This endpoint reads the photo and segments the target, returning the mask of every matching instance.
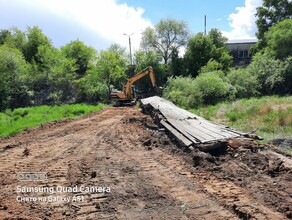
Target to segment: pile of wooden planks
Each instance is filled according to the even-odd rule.
[[[172,102],[157,96],[146,98],[141,100],[143,107],[146,111],[154,113],[156,118],[159,117],[159,123],[162,125],[187,146],[212,143],[220,141],[224,141],[231,138],[241,137],[247,134],[242,132],[234,130],[226,126],[214,123],[207,120],[190,112],[180,108],[175,105]]]

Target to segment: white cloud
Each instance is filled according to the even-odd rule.
[[[224,35],[230,39],[247,39],[256,38],[255,35],[257,28],[255,23],[256,19],[256,8],[262,5],[262,0],[245,0],[245,5],[242,7],[237,7],[236,10],[238,12],[229,15],[228,20],[230,21],[229,24],[232,29],[232,30],[228,32],[224,31],[223,32]]]
[[[18,7],[24,6],[37,9],[45,10],[57,16],[61,19],[68,20],[77,26],[81,26],[91,31],[94,36],[96,34],[105,39],[110,43],[116,43],[120,44],[128,49],[128,38],[122,34],[124,33],[129,34],[134,33],[131,38],[133,48],[139,49],[142,30],[149,26],[152,26],[151,22],[143,17],[144,9],[131,7],[126,4],[117,3],[116,0],[42,0],[32,0],[28,1],[24,0],[18,0]],[[11,1],[15,3],[17,1]]]

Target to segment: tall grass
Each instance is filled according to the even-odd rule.
[[[79,117],[84,114],[103,109],[107,105],[101,104],[97,105],[77,104],[71,104],[73,105],[65,104],[67,105],[55,106],[41,106],[25,108],[19,108],[12,111],[8,109],[4,112],[0,112],[0,137],[7,137],[14,134],[18,133],[28,128],[34,127],[44,123],[65,118],[75,118]]]
[[[208,119],[211,120],[228,125],[237,129],[247,132],[252,132],[264,137],[266,141],[272,138],[283,138],[292,137],[292,96],[284,97],[279,97],[274,96],[270,97],[267,97],[244,99],[228,103],[220,103],[214,106],[208,106],[196,109],[192,109],[191,111]]]

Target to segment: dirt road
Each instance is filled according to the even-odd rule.
[[[241,148],[225,154],[201,161],[194,167],[193,154],[184,152],[162,131],[156,128],[150,117],[141,113],[137,108],[124,107],[122,108],[108,108],[81,118],[50,123],[34,129],[30,129],[9,139],[0,139],[0,219],[186,219],[285,219],[292,218],[291,158],[280,155],[267,147],[251,148]],[[17,179],[20,172],[42,172],[47,174],[47,179],[39,181],[25,181]],[[55,191],[36,192],[41,189],[52,189]]]

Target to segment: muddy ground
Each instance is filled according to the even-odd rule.
[[[230,146],[225,152],[216,152],[212,155],[203,153],[196,150],[188,151],[177,143],[167,132],[157,128],[150,117],[141,113],[136,107],[123,107],[121,108],[108,108],[81,118],[49,123],[39,127],[28,130],[8,139],[0,139],[0,219],[287,219],[292,218],[292,175],[291,171],[292,161],[289,155],[283,155],[275,150],[273,146],[265,146],[240,139],[237,144],[231,141]],[[42,172],[47,174],[47,179],[38,181],[24,181],[19,176],[19,172]],[[27,188],[50,189],[63,189],[58,192],[26,192]],[[84,190],[87,186],[92,188],[91,193]],[[24,201],[29,198],[40,199],[36,201]],[[53,201],[52,198],[62,198],[58,201]],[[74,192],[65,192],[72,188]],[[65,201],[65,197],[71,200]]]

